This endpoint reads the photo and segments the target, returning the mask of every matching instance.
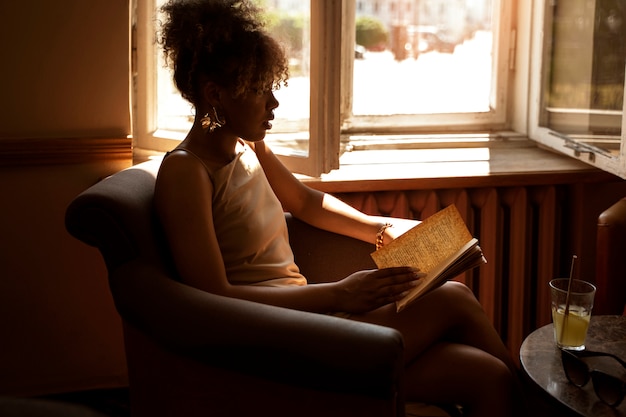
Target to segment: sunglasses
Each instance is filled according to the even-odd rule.
[[[589,357],[610,357],[616,360],[626,369],[626,362],[614,355],[609,353],[599,352],[585,350],[573,352],[561,348],[561,356],[564,372],[569,382],[579,387],[584,387],[591,378],[596,395],[599,399],[606,404],[612,407],[618,406],[622,401],[626,395],[626,382],[616,377],[596,369],[590,369],[588,365],[580,358]]]

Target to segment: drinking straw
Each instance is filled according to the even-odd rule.
[[[565,332],[565,327],[566,329],[569,313],[570,301],[571,289],[573,278],[574,265],[577,258],[577,256],[573,255],[568,283],[568,287],[567,289],[565,307],[562,325],[561,328],[561,334],[559,338],[560,343],[563,343],[563,335]]]

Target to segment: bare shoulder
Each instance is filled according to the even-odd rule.
[[[160,167],[157,179],[165,179],[176,178],[181,179],[197,176],[204,177],[208,176],[208,171],[206,166],[201,159],[189,151],[182,149],[177,149],[164,157]]]
[[[212,192],[212,183],[207,169],[203,162],[197,157],[191,153],[183,150],[178,150],[168,155],[164,158],[159,170],[156,183],[155,196],[157,200],[176,196],[181,197],[187,193],[194,194],[203,194]]]

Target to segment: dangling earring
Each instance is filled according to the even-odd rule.
[[[217,128],[223,127],[226,123],[225,119],[220,120],[220,119],[215,108],[216,107],[212,107],[213,118],[208,112],[201,118],[201,125],[204,130],[211,133]]]

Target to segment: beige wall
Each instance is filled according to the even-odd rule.
[[[64,211],[73,197],[101,178],[130,165],[130,67],[129,0],[0,1],[0,48],[2,55],[0,70],[0,395],[32,395],[127,384],[120,323],[107,288],[106,271],[98,253],[70,236],[64,229]]]
[[[85,245],[68,235],[64,227],[64,210],[72,198],[99,178],[123,167],[121,162],[107,164],[31,167],[24,169],[0,169],[0,188],[3,198],[0,220],[0,335],[0,394],[26,395],[125,385],[126,377],[122,338],[119,320],[113,306],[107,285],[106,271],[97,251]]]
[[[26,1],[5,1],[0,3],[0,43],[2,54],[0,69],[1,112],[0,137],[123,137],[130,133],[129,91],[129,0],[30,0]]]

